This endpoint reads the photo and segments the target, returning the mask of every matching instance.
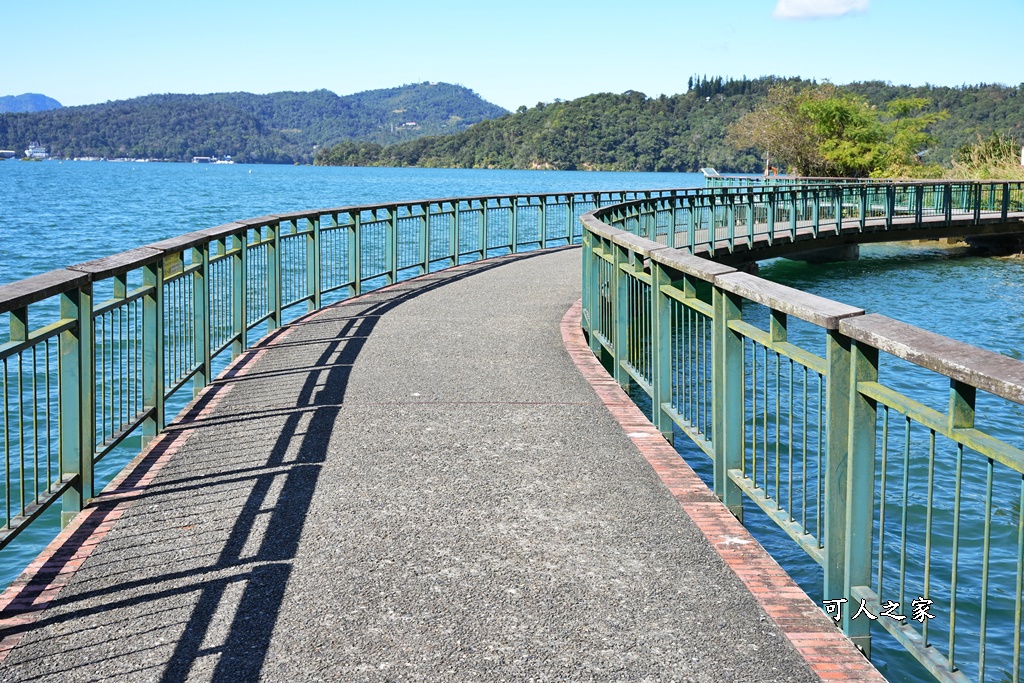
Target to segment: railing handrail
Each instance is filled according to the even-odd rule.
[[[300,220],[316,219],[322,216],[381,211],[401,207],[417,207],[447,204],[508,200],[582,197],[603,195],[658,194],[668,193],[672,195],[696,192],[700,188],[668,188],[651,190],[606,190],[523,193],[433,198],[341,206],[281,213],[241,219],[213,227],[194,231],[81,263],[69,265],[64,269],[85,273],[94,281],[140,268],[171,254],[180,252],[202,243],[231,236],[246,228],[261,227]],[[0,315],[28,303],[34,303],[73,289],[81,284],[80,280],[68,276],[66,281],[54,274],[64,272],[58,269],[47,273],[0,285]]]

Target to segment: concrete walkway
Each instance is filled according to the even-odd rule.
[[[67,533],[50,559],[78,569],[47,608],[30,619],[9,621],[5,635],[17,643],[0,666],[0,681],[409,681],[585,680],[808,681],[818,678],[683,510],[574,365],[560,337],[559,322],[581,294],[578,249],[483,262],[410,281],[307,317],[252,353],[204,395],[189,420],[170,429],[161,444]]]

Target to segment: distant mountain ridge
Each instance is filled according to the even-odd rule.
[[[45,95],[33,93],[26,93],[16,96],[0,96],[0,113],[20,113],[41,112],[61,108],[63,105],[56,100]]]
[[[32,113],[0,113],[0,148],[22,149],[33,139],[48,147],[52,156],[69,158],[82,156],[148,158],[188,161],[193,156],[231,156],[237,161],[271,163],[311,162],[316,148],[346,141],[365,141],[386,144],[406,141],[422,136],[459,132],[477,122],[506,114],[505,109],[485,101],[470,89],[454,84],[427,82],[341,96],[325,89],[308,92],[281,92],[262,95],[241,92],[200,95],[180,94],[151,95],[132,99]]]
[[[766,76],[754,79],[692,78],[685,93],[669,96],[649,97],[633,90],[621,94],[601,93],[537,106],[483,122],[453,135],[429,136],[394,144],[346,141],[330,148],[318,148],[315,163],[329,165],[639,171],[696,171],[706,166],[729,172],[762,172],[765,159],[753,149],[736,149],[726,138],[730,126],[761,103],[773,86],[784,85],[800,90],[816,82],[796,77]],[[933,125],[934,143],[925,159],[948,167],[957,149],[994,133],[1006,135],[1017,144],[1024,142],[1024,87],[982,83],[955,87],[894,85],[876,80],[839,85],[841,93],[857,96],[880,109],[896,98],[918,97],[928,101],[926,112],[948,111],[948,118]]]

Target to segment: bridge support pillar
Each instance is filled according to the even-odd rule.
[[[963,238],[972,249],[986,255],[994,255],[1001,256],[1024,252],[1024,235],[990,235],[968,236]]]
[[[790,260],[801,261],[809,263],[825,263],[855,261],[859,259],[859,244],[848,244],[840,246],[804,252],[786,257]]]

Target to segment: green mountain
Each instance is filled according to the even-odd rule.
[[[544,168],[574,170],[696,171],[707,166],[730,172],[755,172],[763,170],[763,160],[752,150],[736,150],[726,140],[727,128],[763,99],[772,85],[780,83],[802,88],[814,82],[800,79],[771,76],[753,79],[692,78],[687,93],[653,98],[637,92],[595,94],[570,101],[545,104],[477,124],[455,135],[427,137],[392,145],[346,142],[317,152],[316,163],[328,165],[374,165],[488,168]],[[917,96],[929,99],[931,111],[947,110],[950,118],[933,126],[937,144],[928,153],[928,160],[948,164],[955,149],[996,131],[1024,138],[1024,84],[1018,87],[985,84],[959,87],[895,86],[880,82],[863,82],[840,87],[879,106],[899,97]]]
[[[44,95],[32,93],[25,93],[25,94],[14,96],[0,96],[0,113],[9,113],[38,112],[61,108],[62,106],[60,102]]]
[[[0,148],[22,149],[33,139],[48,147],[51,155],[61,157],[86,156],[152,158],[186,161],[193,156],[231,156],[238,161],[280,163],[311,161],[316,147],[351,140],[395,143],[426,135],[453,134],[485,119],[505,114],[506,110],[485,101],[468,88],[444,83],[424,83],[341,96],[326,90],[267,94],[225,93],[202,95],[165,94],[35,113],[0,115]]]

